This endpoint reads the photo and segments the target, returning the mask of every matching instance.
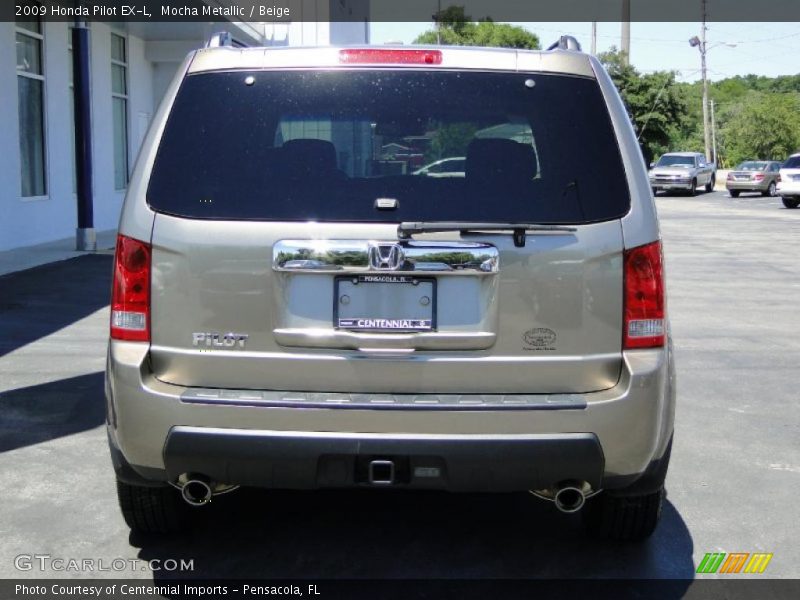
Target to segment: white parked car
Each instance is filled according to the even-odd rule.
[[[777,192],[782,198],[783,204],[788,208],[797,208],[800,204],[800,153],[795,153],[789,157],[780,169],[780,175],[777,187]]]
[[[412,173],[415,175],[422,175],[430,177],[465,177],[466,157],[458,156],[460,157],[450,157],[438,160],[420,168]]]

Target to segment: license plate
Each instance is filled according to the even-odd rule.
[[[363,331],[395,331],[399,332],[418,331],[431,331],[436,329],[436,282],[435,278],[390,274],[371,274],[352,276],[340,276],[335,279],[334,290],[334,328]]]

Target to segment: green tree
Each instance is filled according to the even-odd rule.
[[[442,124],[437,128],[435,133],[432,138],[430,148],[425,157],[426,162],[430,162],[443,158],[457,156],[465,156],[469,144],[478,129],[474,124],[468,123],[451,123],[447,124]]]
[[[415,44],[436,44],[438,40],[444,45],[499,47],[527,49],[540,49],[539,37],[521,27],[496,23],[489,19],[473,22],[462,6],[451,6],[434,15],[438,28],[421,33],[414,41]],[[441,124],[436,131],[425,157],[427,163],[441,158],[455,156],[465,156],[468,145],[478,128],[473,124],[459,123]]]
[[[688,109],[684,93],[675,83],[675,72],[661,71],[643,75],[627,62],[623,53],[612,47],[609,51],[598,55],[619,90],[639,140],[645,159],[649,161],[664,152],[670,150],[673,140],[678,136],[687,114]]]
[[[719,132],[719,142],[727,163],[733,165],[746,159],[782,159],[798,149],[800,145],[800,95],[791,93],[765,93],[751,92],[745,102],[731,107]]]
[[[538,36],[521,27],[494,22],[489,19],[485,19],[475,22],[471,21],[471,17],[466,15],[462,6],[451,6],[441,11],[434,16],[439,28],[430,30],[419,35],[412,43],[419,44],[436,44],[439,39],[443,45],[499,47],[527,49],[540,49],[540,41]]]
[[[785,108],[800,100],[800,75],[779,76],[774,78],[751,74],[723,79],[709,84],[709,97],[715,104],[717,141],[720,167],[731,167],[747,158],[785,158],[784,149],[788,146],[791,152],[796,150],[797,146],[792,147],[794,115]],[[675,84],[684,93],[688,106],[688,112],[682,124],[673,134],[671,149],[703,151],[702,96],[702,81]],[[770,112],[774,109],[784,122],[782,127]],[[766,136],[773,136],[775,143],[770,143]],[[769,132],[771,127],[775,127],[775,134]]]

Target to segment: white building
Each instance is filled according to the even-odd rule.
[[[179,23],[115,23],[91,22],[90,27],[91,143],[93,159],[93,198],[94,230],[103,231],[116,228],[129,175],[140,145],[163,93],[188,51],[202,46],[215,31],[228,30],[236,42],[246,45],[318,45],[368,42],[368,23],[357,14],[366,15],[367,0],[297,0],[303,10],[302,21],[285,24],[231,22],[211,24],[205,22]],[[77,215],[70,22],[0,22],[0,231],[0,251],[54,241],[76,235]],[[329,22],[330,16],[346,10],[352,22]]]

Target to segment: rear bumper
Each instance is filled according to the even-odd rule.
[[[757,191],[761,192],[767,190],[770,184],[770,180],[765,180],[760,182],[750,181],[726,181],[725,186],[727,190],[750,191]]]
[[[672,434],[674,415],[674,380],[670,351],[663,349],[626,352],[620,381],[610,389],[594,393],[544,396],[546,400],[521,406],[507,405],[507,397],[486,398],[480,406],[425,408],[401,405],[373,409],[365,406],[288,406],[279,402],[256,403],[242,402],[240,397],[223,393],[212,402],[198,402],[193,389],[160,382],[149,372],[147,344],[113,341],[108,352],[107,384],[110,440],[127,477],[135,473],[148,481],[171,481],[183,472],[198,472],[224,483],[292,489],[351,486],[366,483],[364,471],[370,460],[390,459],[397,467],[398,485],[458,491],[504,491],[547,488],[567,479],[578,479],[606,489],[624,488],[641,478],[664,454]]]
[[[661,182],[655,182],[651,180],[651,186],[653,189],[665,191],[676,190],[687,190],[687,191],[691,189],[691,181],[685,182],[671,182],[667,183]]]
[[[782,196],[800,196],[800,181],[787,181],[783,180],[777,184],[777,193]]]
[[[565,479],[588,481],[596,490],[601,485],[604,461],[598,439],[592,434],[525,435],[365,434],[330,432],[311,433],[183,427],[175,427],[170,432],[164,450],[167,476],[172,480],[184,473],[201,473],[215,481],[234,481],[241,485],[274,488],[303,489],[389,484],[400,487],[457,491],[508,491],[545,488]],[[384,479],[376,483],[370,465],[387,466],[387,472],[377,474]]]

